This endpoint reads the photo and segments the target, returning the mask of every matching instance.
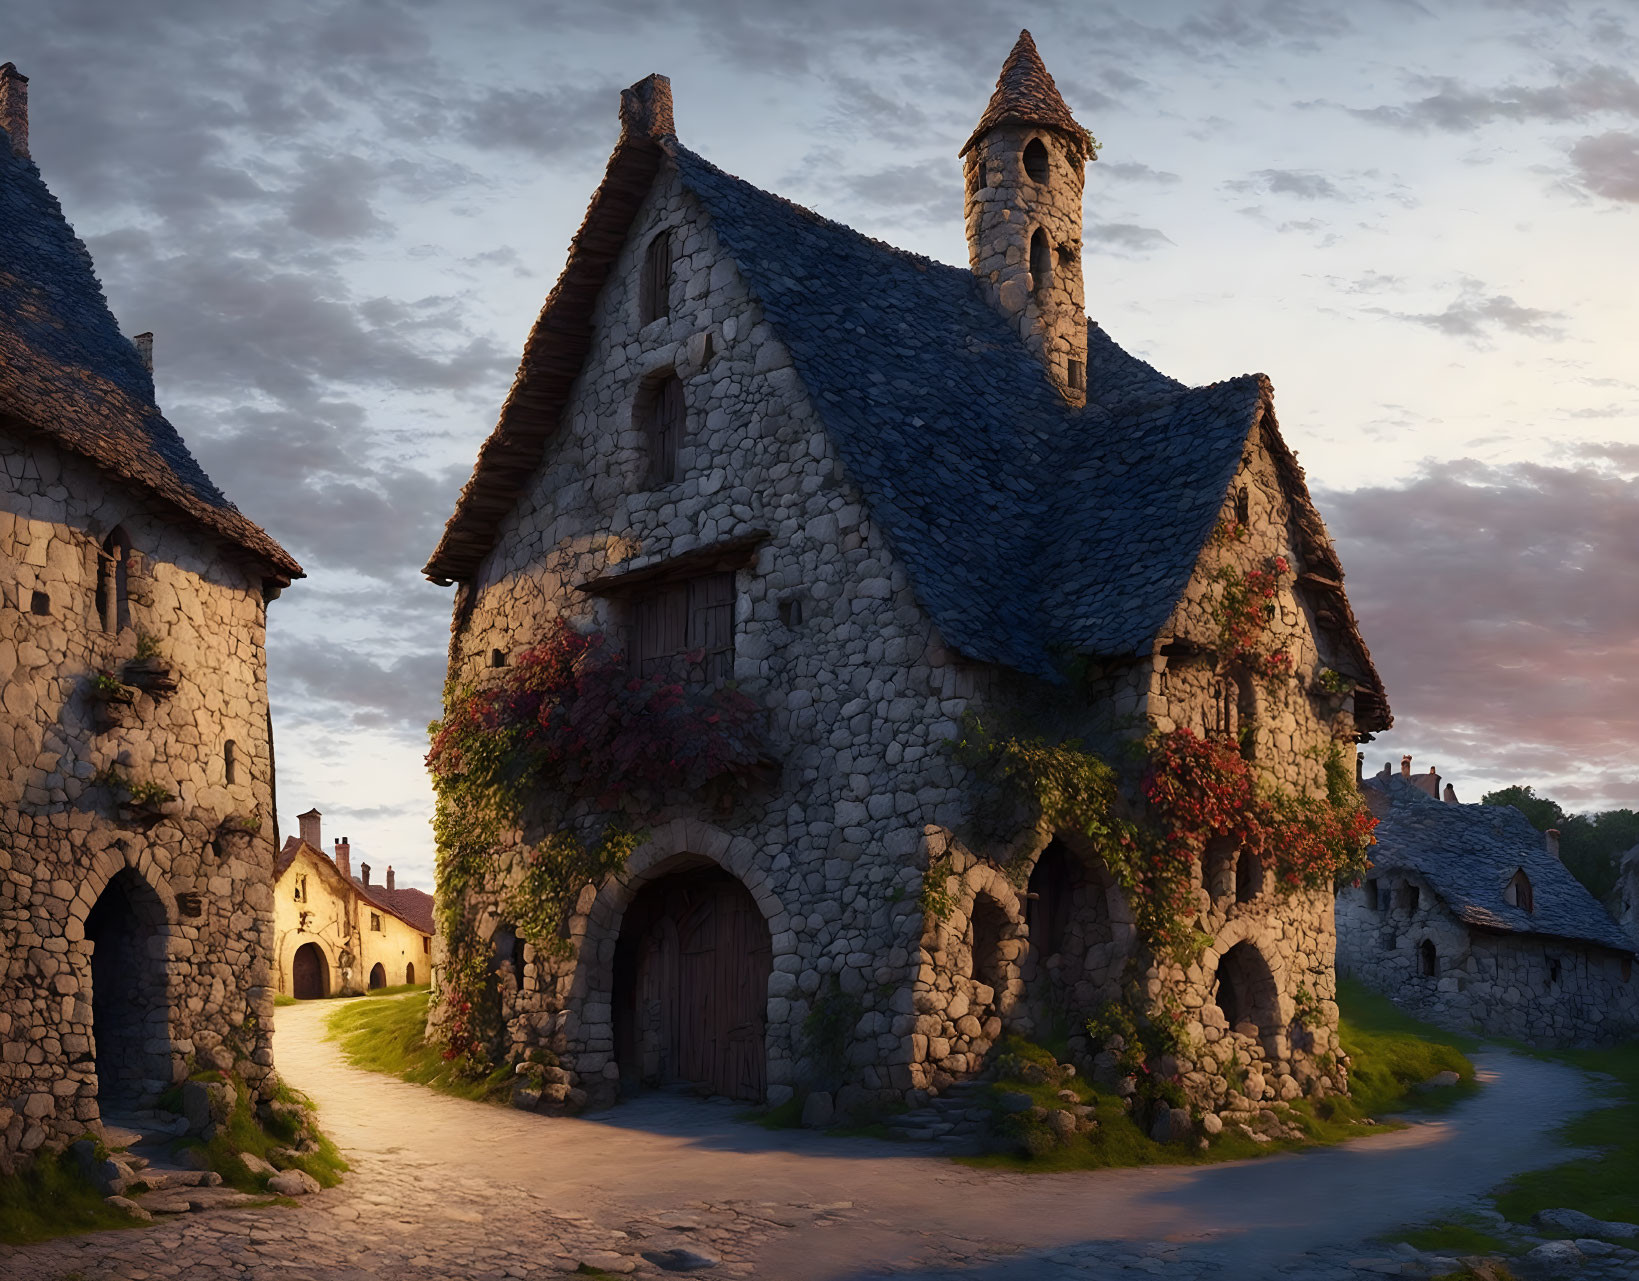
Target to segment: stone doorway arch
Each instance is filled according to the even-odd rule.
[[[1024,910],[1027,948],[1020,966],[1026,1006],[1036,1033],[1063,1037],[1074,1032],[1080,1017],[1119,997],[1123,968],[1130,949],[1130,917],[1122,894],[1100,860],[1057,836],[1041,852],[1027,882]]]
[[[150,1106],[170,1084],[172,1073],[168,948],[170,931],[166,907],[160,896],[134,868],[124,867],[110,878],[84,920],[85,937],[91,944],[91,992],[93,1047],[101,1108]]]
[[[1282,1026],[1279,989],[1272,971],[1262,954],[1251,941],[1240,941],[1224,952],[1217,965],[1214,1000],[1231,1030],[1260,1040],[1273,1036]]]
[[[368,986],[370,990],[376,990],[385,987],[387,982],[385,967],[382,963],[378,962],[372,968],[369,975]]]
[[[731,1098],[761,1103],[767,1092],[766,1013],[772,962],[772,936],[757,904],[742,882],[715,864],[681,869],[648,881],[633,898],[624,915],[614,954],[612,979],[615,1056],[623,1081],[655,1085],[685,1082]]]
[[[405,984],[413,986],[416,982],[416,973],[414,963],[406,963]]]
[[[329,967],[322,950],[316,942],[308,942],[298,948],[292,960],[292,995],[299,1000],[305,1000],[322,998],[329,994]]]

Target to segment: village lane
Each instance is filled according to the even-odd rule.
[[[587,1268],[648,1277],[691,1266],[705,1275],[830,1281],[894,1275],[979,1278],[1160,1276],[1181,1278],[1290,1276],[1314,1280],[1382,1275],[1394,1261],[1384,1246],[1360,1243],[1395,1226],[1463,1209],[1509,1173],[1563,1158],[1550,1132],[1598,1097],[1587,1080],[1567,1067],[1495,1051],[1480,1057],[1488,1088],[1446,1117],[1330,1149],[1210,1167],[1166,1167],[1033,1176],[972,1170],[919,1146],[789,1131],[771,1132],[738,1120],[735,1106],[656,1094],[592,1118],[549,1118],[454,1099],[345,1065],[321,1029],[329,1002],[280,1008],[275,1040],[282,1075],[318,1101],[322,1123],[353,1167],[343,1185],[286,1208],[216,1212],[0,1253],[0,1272],[11,1281],[97,1281],[239,1277],[303,1279],[536,1278]]]

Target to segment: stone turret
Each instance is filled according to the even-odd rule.
[[[988,299],[1008,316],[1066,398],[1079,405],[1086,397],[1086,323],[1082,261],[1082,202],[1085,163],[1096,155],[1092,138],[1074,119],[1041,60],[1029,31],[1024,31],[1005,62],[992,97],[975,130],[963,148],[967,232],[971,267],[983,282]]]

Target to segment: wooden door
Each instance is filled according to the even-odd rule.
[[[317,999],[327,995],[327,965],[319,947],[312,942],[298,948],[293,959],[293,995],[298,999]]]
[[[771,968],[771,939],[758,907],[741,884],[725,877],[700,886],[680,906],[678,930],[680,959],[679,986],[680,1074],[730,1098],[760,1102],[766,1091],[765,1026],[768,976]]]

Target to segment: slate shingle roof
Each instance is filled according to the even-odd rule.
[[[914,588],[948,643],[968,656],[1057,682],[1067,652],[1126,657],[1147,651],[1178,600],[1219,513],[1249,434],[1261,429],[1287,492],[1318,618],[1353,655],[1363,686],[1356,696],[1357,723],[1369,733],[1392,724],[1382,687],[1342,590],[1340,568],[1295,459],[1278,436],[1268,380],[1255,374],[1201,388],[1187,388],[1122,350],[1095,324],[1089,324],[1088,405],[1077,409],[1062,399],[1014,329],[984,298],[972,273],[890,247],[725,173],[667,137],[624,135],[526,345],[517,380],[425,572],[434,582],[472,581],[544,454],[589,343],[595,297],[660,164],[668,157],[701,204],[792,358],[848,473],[911,575]]]
[[[1003,316],[986,302],[972,273],[887,246],[735,178],[679,146],[676,157],[683,184],[696,195],[792,357],[850,476],[909,568],[919,595],[950,644],[968,656],[1058,681],[1055,651],[1134,654],[1163,626],[1219,513],[1261,400],[1262,382],[1253,376],[1201,389],[1186,389],[1125,352],[1091,326],[1088,380],[1095,401],[1083,410],[1066,404]]]
[[[1544,936],[1600,945],[1626,954],[1636,951],[1632,942],[1560,860],[1545,851],[1543,835],[1514,807],[1447,803],[1433,799],[1406,780],[1397,776],[1367,780],[1365,798],[1379,821],[1371,860],[1379,873],[1404,868],[1418,872],[1456,917],[1468,924],[1491,931]],[[1506,903],[1503,892],[1516,872],[1523,868],[1533,887],[1534,912]]]
[[[1064,133],[1083,157],[1091,152],[1090,139],[1086,131],[1074,118],[1042,60],[1029,31],[1024,30],[1005,61],[992,96],[978,124],[959,154],[964,155],[991,129],[1000,124],[1042,125]]]
[[[15,155],[0,133],[0,414],[169,502],[191,519],[261,561],[283,584],[302,575],[301,567],[277,542],[239,512],[209,478],[155,404],[152,379],[132,343],[122,335],[109,310],[91,260],[32,161]]]

